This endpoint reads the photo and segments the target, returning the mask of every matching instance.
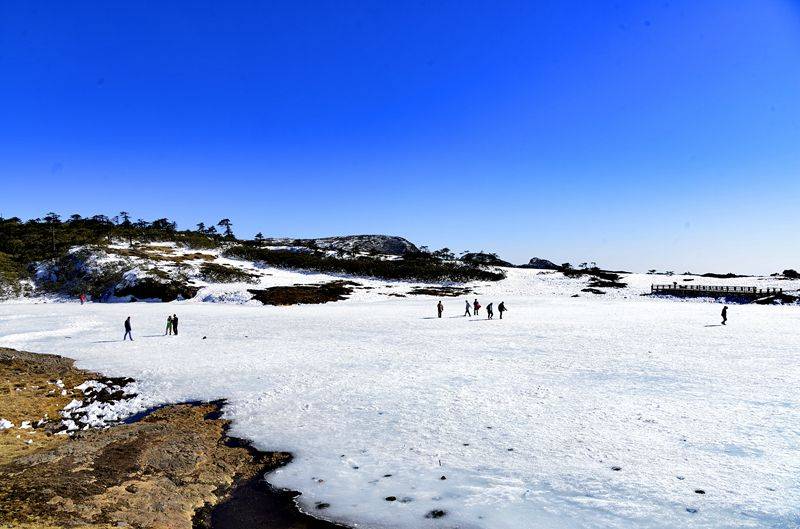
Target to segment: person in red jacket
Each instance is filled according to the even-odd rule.
[[[479,310],[481,307],[480,303],[478,302],[477,297],[474,301],[473,306],[474,309],[473,312],[475,316],[478,316],[479,312]]]

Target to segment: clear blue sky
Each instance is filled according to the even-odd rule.
[[[378,1],[280,2],[45,2],[10,0],[0,3],[0,214],[37,218],[52,209],[63,214],[115,213],[123,209],[142,219],[169,216],[185,227],[230,216],[239,235],[312,236],[355,233],[396,233],[432,247],[493,251],[520,263],[535,255],[561,262],[591,260],[614,268],[769,272],[800,264],[800,2],[774,0],[563,2]]]

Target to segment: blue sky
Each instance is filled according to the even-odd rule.
[[[538,255],[558,262],[591,260],[612,268],[760,272],[800,266],[798,211],[800,204],[800,3],[795,1],[439,2],[170,2],[34,2],[11,0],[0,4],[0,215],[28,218],[53,210],[68,215],[128,211],[142,219],[169,216],[185,227],[230,216],[239,235],[314,236],[354,233],[395,233],[435,248],[490,250],[519,263]]]

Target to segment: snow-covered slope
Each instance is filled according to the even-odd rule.
[[[41,285],[65,276],[64,267],[74,268],[69,277],[84,274],[114,277],[108,270],[115,270],[119,278],[108,285],[115,294],[103,296],[103,301],[115,301],[148,300],[135,294],[137,284],[147,281],[174,287],[167,299],[190,299],[195,302],[256,303],[250,290],[304,284],[320,284],[344,278],[355,280],[370,292],[354,294],[356,298],[406,295],[423,283],[412,281],[389,281],[367,278],[275,268],[259,262],[223,257],[225,248],[196,250],[169,243],[154,243],[131,246],[125,243],[118,243],[102,249],[77,247],[70,252],[71,259],[63,260],[56,264],[43,262],[37,270],[37,281]],[[620,288],[600,288],[601,295],[583,290],[591,286],[591,276],[566,277],[560,272],[548,269],[514,268],[502,268],[508,279],[495,283],[474,283],[466,286],[479,293],[489,288],[494,292],[510,295],[597,296],[612,298],[630,298],[649,293],[651,283],[705,284],[739,286],[777,287],[796,294],[800,286],[800,280],[784,280],[772,277],[751,277],[727,279],[716,279],[690,275],[622,274],[620,281],[627,286]],[[204,271],[209,264],[240,274],[243,279],[235,281],[220,281],[209,276]],[[385,259],[393,259],[393,255],[384,255]]]
[[[505,302],[509,310],[502,321],[463,317],[464,298],[446,299],[444,318],[435,318],[436,297],[389,297],[391,291],[407,291],[409,284],[370,283],[375,289],[355,291],[349,300],[324,305],[283,307],[203,303],[203,297],[167,304],[0,303],[0,345],[76,357],[80,366],[115,376],[133,376],[146,404],[226,397],[234,435],[252,439],[259,448],[293,451],[295,462],[268,477],[273,484],[301,491],[300,504],[311,513],[368,527],[582,528],[795,527],[800,513],[800,458],[796,457],[800,423],[798,306],[732,306],[727,327],[719,326],[719,305],[643,297],[651,282],[668,282],[667,278],[632,274],[622,278],[630,286],[600,295],[583,293],[586,279],[569,279],[553,271],[509,269],[507,280],[473,286],[482,304]],[[262,284],[323,281],[328,276],[263,269]],[[163,337],[164,319],[173,312],[182,319],[179,337]],[[746,277],[734,283],[797,287],[797,283]],[[122,321],[131,314],[136,342],[121,342]],[[206,286],[208,294],[234,287]]]

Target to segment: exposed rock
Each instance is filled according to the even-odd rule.
[[[548,270],[559,270],[561,267],[548,260],[536,257],[533,257],[527,264],[519,266],[522,268],[543,269]]]
[[[515,266],[511,263],[501,259],[494,253],[476,252],[478,253],[466,253],[460,258],[463,262],[475,265],[490,266],[511,267]]]
[[[74,399],[84,400],[83,394],[73,388],[90,379],[95,379],[100,375],[75,368],[71,359],[53,355],[39,355],[0,347],[0,417],[18,425],[28,422],[35,427],[21,431],[14,429],[0,430],[0,466],[18,457],[60,444],[66,440],[66,436],[53,434],[61,425],[60,411]],[[27,440],[34,442],[26,445]]]
[[[262,471],[267,463],[276,465],[288,458],[287,454],[259,455],[245,448],[226,446],[224,442],[227,422],[221,419],[206,419],[206,415],[217,410],[220,404],[206,404],[198,406],[178,405],[161,408],[138,423],[117,426],[108,430],[92,430],[78,434],[75,439],[49,450],[22,457],[0,467],[0,523],[96,524],[125,522],[136,527],[165,527],[191,529],[194,511],[207,503],[217,503],[236,480],[249,478]]]
[[[349,253],[373,253],[385,255],[402,255],[419,251],[415,245],[403,237],[382,235],[352,235],[348,236],[339,236],[311,239],[272,238],[264,240],[263,244],[269,246],[294,246],[310,248],[317,248],[327,250],[339,250]]]

